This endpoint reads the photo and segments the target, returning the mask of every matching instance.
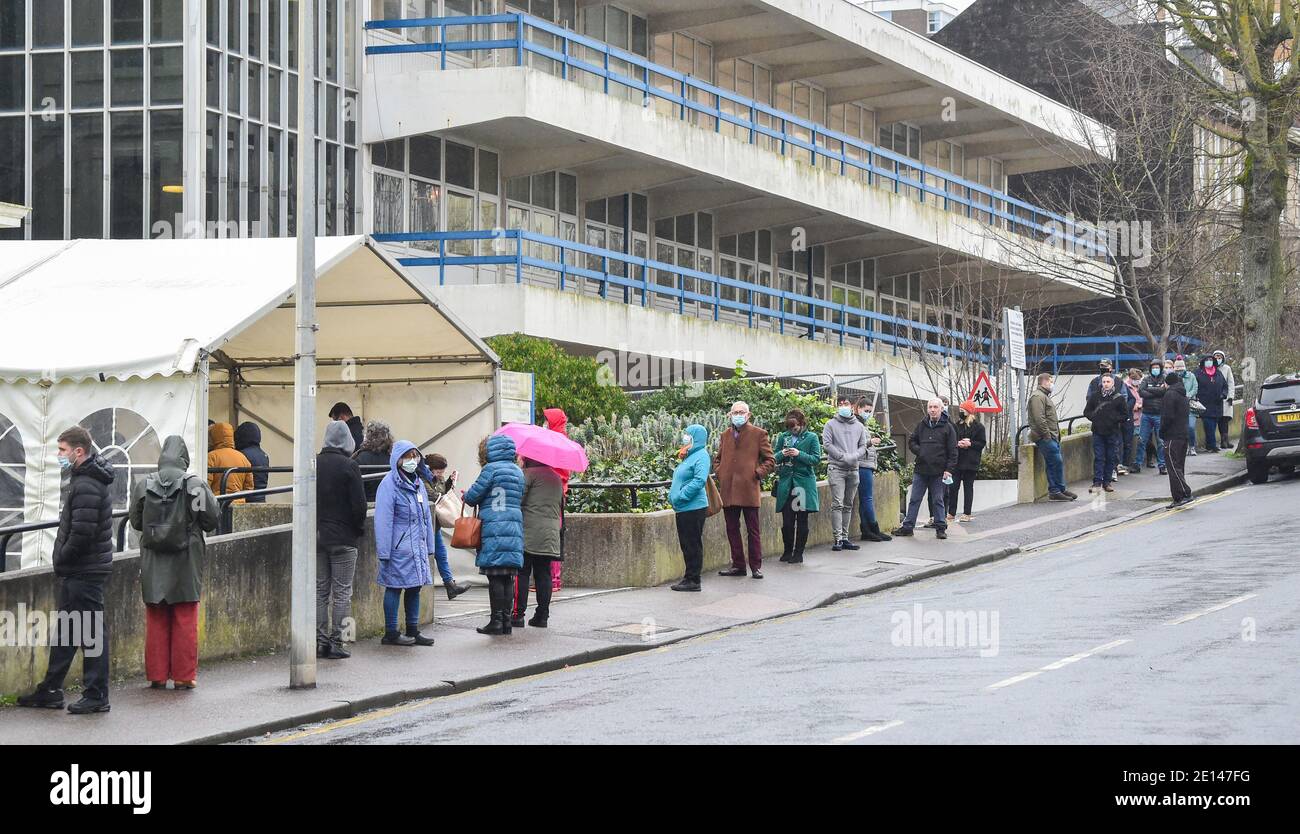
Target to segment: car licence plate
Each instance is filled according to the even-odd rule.
[[[1292,423],[1300,422],[1300,412],[1291,412],[1289,413],[1275,414],[1274,419],[1277,424]]]

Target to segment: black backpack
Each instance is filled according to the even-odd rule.
[[[160,496],[149,488],[146,482],[142,515],[141,546],[153,551],[171,553],[184,551],[188,549],[190,521],[188,503],[190,499],[189,478],[188,474],[183,480],[181,488],[172,491],[170,496]]]

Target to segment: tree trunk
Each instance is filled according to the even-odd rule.
[[[1241,275],[1245,306],[1243,343],[1244,349],[1241,378],[1245,386],[1243,398],[1248,407],[1253,404],[1263,378],[1278,371],[1280,325],[1284,296],[1285,266],[1282,253],[1280,221],[1285,204],[1288,176],[1288,161],[1285,130],[1283,130],[1280,150],[1267,141],[1253,142],[1243,177],[1244,201],[1242,216],[1242,248]]]

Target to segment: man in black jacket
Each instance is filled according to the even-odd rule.
[[[54,572],[59,578],[58,601],[59,627],[50,629],[51,647],[46,676],[33,693],[18,698],[18,706],[59,709],[64,708],[63,684],[79,648],[83,653],[83,697],[66,708],[73,714],[109,712],[109,645],[104,612],[105,587],[112,572],[113,550],[111,485],[115,479],[111,466],[95,452],[90,434],[79,425],[62,432],[57,441],[60,467],[72,473],[52,554]]]
[[[1188,449],[1189,405],[1181,376],[1187,371],[1175,371],[1170,374],[1167,388],[1163,395],[1162,416],[1160,435],[1163,442],[1172,500],[1170,509],[1192,503],[1192,493],[1185,477],[1185,461]]]
[[[260,427],[255,423],[248,421],[241,423],[234,431],[234,447],[248,459],[250,466],[255,467],[270,467],[269,457],[260,445],[262,438]],[[253,472],[254,490],[261,490],[266,489],[268,484],[268,472]],[[247,497],[246,503],[265,503],[265,495]]]
[[[343,659],[351,656],[344,647],[343,625],[350,615],[359,542],[364,532],[367,504],[364,486],[358,464],[350,458],[354,448],[352,435],[344,422],[332,421],[326,427],[323,447],[316,460],[317,484],[317,657]],[[332,620],[328,609],[333,602]]]
[[[944,407],[941,399],[933,398],[927,404],[927,418],[920,422],[909,438],[909,447],[916,458],[907,514],[901,526],[893,531],[894,536],[912,536],[922,500],[928,491],[931,511],[938,539],[947,539],[945,505],[946,485],[953,479],[951,474],[957,463],[957,435],[952,423],[944,418]]]
[[[1121,433],[1126,422],[1131,419],[1125,395],[1117,391],[1112,376],[1103,376],[1098,392],[1089,397],[1083,416],[1092,423],[1092,436],[1094,459],[1094,482],[1090,492],[1114,492],[1112,484],[1119,461],[1120,450],[1122,446]]]
[[[1160,441],[1162,422],[1163,401],[1168,387],[1167,378],[1173,367],[1172,363],[1157,357],[1150,362],[1150,375],[1144,378],[1139,387],[1139,394],[1143,402],[1143,410],[1139,433],[1139,446],[1135,460],[1137,471],[1141,471],[1146,455],[1147,445],[1154,434],[1160,475],[1166,474],[1166,457],[1164,444]],[[1148,461],[1148,468],[1153,468]]]

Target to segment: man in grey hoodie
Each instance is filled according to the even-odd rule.
[[[859,546],[849,539],[849,525],[855,508],[858,483],[858,469],[867,448],[865,427],[854,415],[851,398],[842,395],[838,399],[836,415],[825,424],[822,436],[822,445],[828,457],[828,477],[832,498],[832,510],[831,517],[835,541],[832,551],[858,550]]]

